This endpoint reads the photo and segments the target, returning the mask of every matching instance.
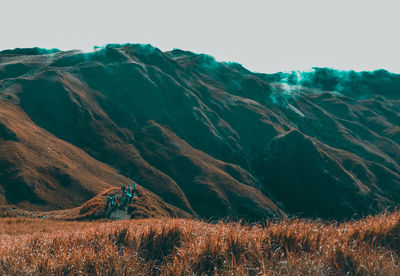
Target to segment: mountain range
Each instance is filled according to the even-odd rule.
[[[7,50],[0,52],[0,205],[12,206],[31,211],[51,211],[75,208],[108,189],[138,183],[143,195],[149,198],[145,207],[147,213],[167,206],[177,214],[206,219],[237,218],[256,222],[266,218],[293,216],[342,220],[373,214],[398,205],[400,194],[400,75],[383,70],[368,72],[342,71],[326,68],[315,68],[311,71],[268,74],[251,72],[238,63],[217,61],[211,56],[176,49],[164,52],[150,45],[134,44],[112,44],[96,49],[92,52],[49,50],[39,48]]]

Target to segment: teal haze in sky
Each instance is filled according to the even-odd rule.
[[[86,51],[92,51],[95,44],[99,46],[111,43],[148,43],[165,51],[175,48],[212,55],[219,61],[232,61],[240,63],[247,68],[254,71],[269,73],[294,70],[308,70],[312,67],[328,67],[345,70],[372,70],[382,68],[392,72],[400,73],[400,39],[398,33],[400,25],[400,4],[396,1],[343,0],[329,1],[322,0],[264,1],[207,0],[137,1],[48,0],[26,1],[5,0],[0,3],[1,14],[0,18],[1,30],[0,49],[22,48],[29,47],[58,48],[62,50],[79,49]]]

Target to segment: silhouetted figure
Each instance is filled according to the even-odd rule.
[[[125,197],[126,196],[122,195],[121,196],[120,203],[121,201],[120,207],[124,207],[125,205]]]
[[[132,193],[130,193],[130,191],[126,193],[127,195],[128,204],[132,201],[132,197],[133,197]]]
[[[106,208],[108,209],[112,207],[112,197],[110,196],[108,196],[106,203]]]

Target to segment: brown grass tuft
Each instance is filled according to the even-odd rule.
[[[278,222],[268,222],[262,225],[251,225],[222,222],[215,224],[192,220],[176,219],[153,219],[111,222],[107,221],[82,222],[58,221],[45,219],[7,218],[0,219],[0,274],[9,275],[172,275],[344,275],[399,275],[400,235],[400,211],[391,214],[387,213],[357,221],[346,222],[341,224],[299,219],[285,220]]]

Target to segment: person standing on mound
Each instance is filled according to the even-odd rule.
[[[127,203],[129,204],[132,200],[132,195],[129,190],[126,194],[127,196]]]
[[[112,197],[110,196],[108,196],[106,203],[106,210],[110,209],[112,206]]]

